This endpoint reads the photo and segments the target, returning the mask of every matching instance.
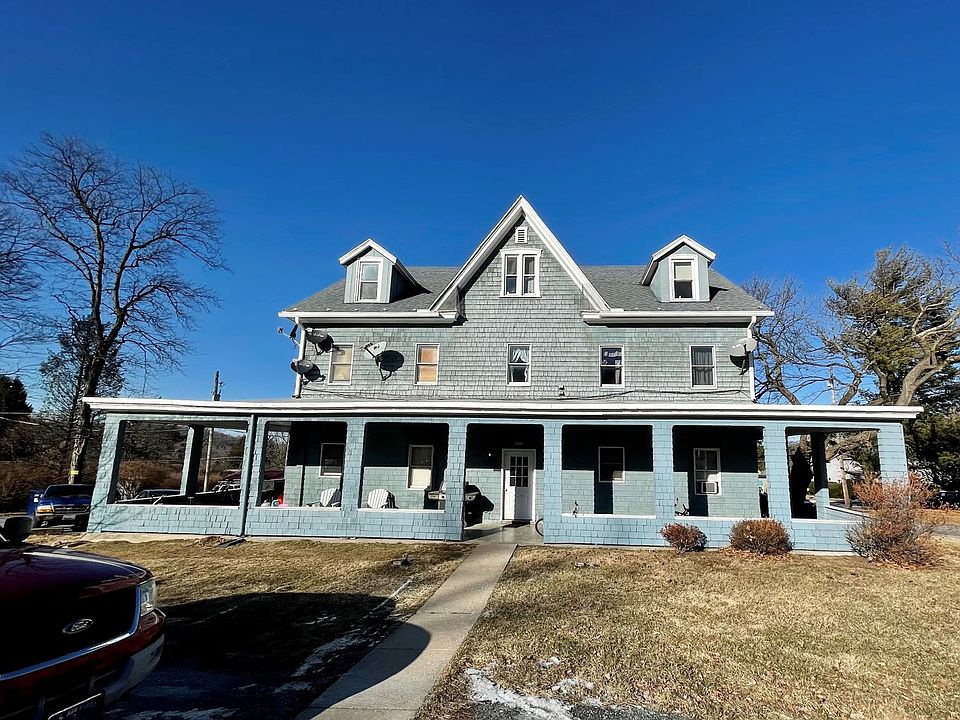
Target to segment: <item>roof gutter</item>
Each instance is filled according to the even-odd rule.
[[[656,325],[663,324],[672,325],[679,324],[707,325],[712,323],[747,322],[755,322],[756,318],[773,316],[773,310],[727,311],[708,310],[700,311],[677,311],[665,310],[643,311],[630,311],[614,309],[610,311],[594,312],[582,312],[581,316],[585,323],[593,325],[643,324]]]
[[[93,409],[114,412],[181,415],[274,416],[320,416],[343,415],[380,416],[425,416],[566,417],[629,418],[693,418],[707,421],[725,419],[762,420],[795,423],[810,421],[862,422],[899,421],[914,418],[924,409],[918,406],[784,405],[745,403],[704,403],[696,402],[670,403],[590,401],[574,400],[410,400],[331,397],[319,400],[206,401],[141,398],[112,398],[84,397],[83,401]]]
[[[379,312],[363,311],[327,311],[315,312],[293,311],[282,311],[278,313],[278,317],[296,320],[301,323],[311,323],[331,325],[452,325],[458,320],[457,312],[437,312],[426,310],[415,311],[383,311]]]

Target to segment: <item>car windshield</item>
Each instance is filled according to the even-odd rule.
[[[54,485],[47,487],[44,493],[44,498],[50,498],[76,496],[88,496],[92,495],[93,489],[93,485],[81,484],[68,484],[64,485]]]

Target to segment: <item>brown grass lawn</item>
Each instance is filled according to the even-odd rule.
[[[954,509],[937,509],[925,511],[928,517],[934,522],[941,525],[960,526],[960,510]]]
[[[470,550],[471,546],[455,544],[334,543],[304,541],[248,542],[232,547],[217,547],[218,537],[201,540],[179,540],[136,543],[109,541],[86,543],[74,549],[126,559],[150,568],[158,580],[160,606],[167,614],[167,641],[160,669],[143,684],[163,685],[165,677],[197,679],[195,688],[185,690],[184,706],[164,707],[171,711],[225,706],[232,708],[231,718],[291,717],[424,602]],[[360,633],[361,643],[337,650],[309,672],[295,678],[296,669],[318,648],[351,632]],[[157,710],[160,702],[146,689],[135,692],[131,706],[114,711],[124,717],[142,710]],[[395,567],[391,561],[407,553],[411,565]],[[410,581],[393,601],[387,598]],[[231,688],[247,688],[246,695]],[[285,686],[293,679],[298,687]]]
[[[494,682],[524,693],[550,697],[550,687],[567,676],[595,682],[594,690],[561,697],[567,701],[593,696],[609,703],[638,704],[706,720],[816,718],[908,719],[960,718],[960,543],[942,540],[947,556],[938,568],[914,571],[873,566],[858,558],[793,555],[779,559],[753,559],[726,551],[677,556],[667,552],[529,547],[519,549],[441,688],[421,711],[420,718],[471,718],[463,669],[486,668]],[[562,661],[545,669],[540,662],[554,655]]]

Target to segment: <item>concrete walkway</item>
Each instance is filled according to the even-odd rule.
[[[477,545],[462,563],[416,613],[344,675],[298,716],[296,720],[411,720],[477,620],[516,547],[512,544],[491,543]]]

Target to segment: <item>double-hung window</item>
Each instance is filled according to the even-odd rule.
[[[415,380],[416,384],[423,384],[430,385],[437,384],[438,380],[439,358],[439,344],[418,344],[417,349],[415,375]]]
[[[345,345],[335,345],[331,352],[329,382],[331,384],[350,384],[352,377],[353,352],[354,348],[352,344]]]
[[[507,369],[507,381],[509,385],[530,385],[530,362],[531,350],[530,345],[524,345],[517,344],[508,346]]]
[[[341,443],[321,443],[320,470],[320,476],[342,476],[345,444]]]
[[[408,478],[407,485],[408,489],[430,489],[432,482],[434,450],[433,445],[410,445],[408,453]]]
[[[539,254],[534,252],[505,252],[502,256],[503,267],[502,274],[503,278],[502,289],[502,295],[508,297],[539,296]]]
[[[712,388],[716,387],[715,351],[713,346],[690,346],[691,384],[693,388]]]
[[[695,448],[694,453],[694,468],[695,494],[702,495],[720,494],[721,483],[720,466],[720,455],[718,449]]]
[[[600,348],[599,382],[601,386],[623,386],[623,346],[605,346]]]
[[[625,447],[620,447],[600,446],[598,449],[598,481],[602,483],[617,483],[624,482],[625,458]]]
[[[674,259],[670,261],[671,299],[675,301],[690,300],[697,300],[697,289],[695,281],[696,269],[695,265],[696,259]]]
[[[378,301],[380,298],[380,276],[382,264],[376,261],[360,261],[358,272],[358,280],[357,297],[358,301]]]

